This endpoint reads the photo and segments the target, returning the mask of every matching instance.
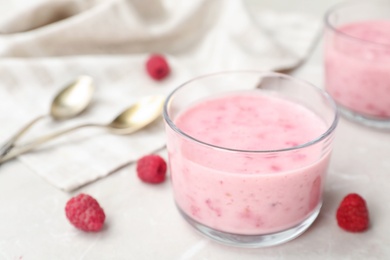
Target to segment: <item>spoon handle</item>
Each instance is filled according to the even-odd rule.
[[[0,158],[2,158],[6,155],[14,148],[16,141],[20,139],[20,137],[24,135],[32,126],[42,119],[46,117],[46,115],[42,115],[34,119],[27,124],[17,132],[4,143],[0,148]]]
[[[108,125],[98,124],[82,124],[84,125],[80,125],[66,129],[50,134],[44,136],[39,138],[32,142],[22,146],[20,148],[16,147],[2,158],[0,158],[0,164],[4,162],[8,161],[20,155],[28,152],[32,150],[38,146],[48,142],[49,141],[68,133],[84,127],[102,127],[106,128],[107,126]]]

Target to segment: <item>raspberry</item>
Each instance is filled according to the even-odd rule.
[[[146,69],[148,73],[153,79],[157,80],[161,80],[168,76],[170,72],[170,68],[164,56],[158,54],[154,54],[149,57],[146,63]]]
[[[138,160],[137,165],[137,173],[139,178],[143,181],[147,183],[151,183],[155,184],[160,183],[164,181],[166,176],[167,165],[164,159],[158,155],[147,155]]]
[[[79,195],[70,199],[67,203],[65,209],[66,215],[68,219],[75,227],[84,231],[99,231],[102,227],[104,223],[105,219],[105,214],[103,210],[100,206],[98,202],[92,197],[86,194],[79,194]]]
[[[357,194],[351,193],[344,198],[340,204],[336,214],[337,221],[339,226],[343,229],[347,231],[354,232],[360,232],[364,231],[368,229],[369,223],[369,215],[365,200]]]

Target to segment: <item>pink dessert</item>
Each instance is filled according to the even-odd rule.
[[[206,226],[217,230],[236,234],[251,235],[266,234],[286,230],[299,224],[319,210],[326,169],[328,164],[330,150],[320,142],[297,149],[287,149],[304,144],[316,139],[326,132],[327,126],[317,115],[300,104],[275,96],[259,94],[250,91],[231,94],[208,99],[191,106],[176,118],[175,124],[184,133],[202,142],[225,148],[248,151],[230,151],[201,144],[190,139],[181,137],[167,126],[168,140],[168,148],[174,193],[176,202],[181,211],[189,217]],[[269,152],[253,152],[261,150],[278,150],[285,149],[287,151]]]
[[[338,104],[348,109],[368,117],[373,117],[381,119],[390,119],[390,20],[379,20],[377,21],[364,21],[344,25],[340,27],[336,31],[328,30],[327,35],[325,56],[326,80],[326,85],[327,91],[331,94]]]

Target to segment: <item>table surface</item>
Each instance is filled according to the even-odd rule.
[[[216,243],[200,235],[189,226],[177,212],[172,198],[170,182],[155,186],[144,185],[136,177],[134,166],[128,167],[104,179],[87,186],[78,191],[95,195],[105,210],[107,217],[104,231],[97,233],[84,233],[73,228],[68,222],[64,213],[64,205],[72,195],[59,190],[47,183],[19,161],[15,160],[0,167],[0,259],[225,259],[390,259],[390,207],[386,204],[390,202],[390,175],[390,133],[367,128],[341,118],[337,131],[334,148],[325,190],[324,203],[321,213],[311,228],[300,237],[283,245],[260,249],[244,249],[224,246]],[[344,232],[336,225],[335,212],[339,202],[346,193],[359,192],[367,201],[370,210],[371,226],[367,232],[359,234]],[[323,86],[321,44],[309,61],[295,76]],[[0,0],[0,20],[19,9],[26,6],[26,2],[21,0]],[[316,5],[311,7],[313,12],[323,13],[333,1],[317,0]],[[305,0],[287,1],[292,8],[300,4],[306,4]],[[276,6],[279,1],[263,1]],[[28,4],[37,2],[30,0]]]

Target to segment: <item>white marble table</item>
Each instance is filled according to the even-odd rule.
[[[169,181],[160,186],[150,186],[142,184],[136,177],[134,166],[126,168],[104,179],[76,191],[94,194],[104,208],[107,216],[105,229],[101,232],[91,234],[78,231],[69,224],[64,213],[64,206],[70,195],[51,186],[20,162],[15,160],[0,167],[0,259],[168,259],[342,259],[390,259],[390,185],[390,132],[382,132],[366,128],[345,120],[341,119],[338,129],[326,187],[323,209],[312,227],[300,237],[288,243],[274,247],[262,249],[244,249],[222,246],[198,234],[181,218],[174,205]],[[341,198],[349,192],[358,192],[367,200],[371,215],[371,228],[367,232],[360,234],[347,233],[338,228],[335,219],[335,211]],[[296,76],[309,80],[318,85],[323,85],[321,61],[321,45],[310,61]],[[0,19],[26,4],[23,0],[0,0]],[[330,2],[317,0],[319,10],[323,11]],[[302,0],[295,2],[306,3]]]

